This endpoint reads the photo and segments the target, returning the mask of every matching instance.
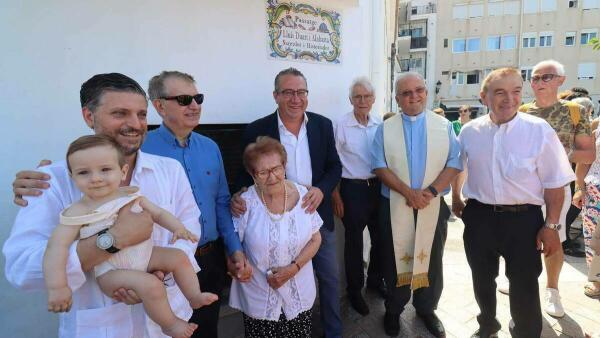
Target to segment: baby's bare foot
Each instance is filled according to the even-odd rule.
[[[201,292],[194,297],[190,300],[190,304],[193,309],[196,309],[210,304],[218,300],[218,296],[212,293],[206,292]]]
[[[187,322],[177,318],[177,319],[174,325],[167,329],[162,330],[165,335],[175,338],[190,338],[194,332],[198,328],[197,324]]]

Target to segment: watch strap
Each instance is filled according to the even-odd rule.
[[[437,189],[434,188],[434,187],[430,185],[426,188],[432,193],[434,197],[437,197],[439,193],[438,193]]]
[[[114,236],[111,235],[113,234],[108,233],[108,228],[106,229],[104,229],[97,233],[98,237],[106,233],[112,237],[113,237],[113,246],[112,244],[109,248],[103,249],[109,253],[113,254],[118,252],[121,250],[114,246]]]

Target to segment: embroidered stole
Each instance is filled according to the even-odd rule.
[[[432,199],[427,207],[418,211],[416,228],[413,209],[408,206],[405,197],[390,188],[390,208],[392,233],[397,274],[397,288],[409,284],[412,290],[429,286],[428,273],[430,254],[439,214],[440,200],[441,196]],[[426,167],[422,189],[428,187],[437,177],[445,167],[449,149],[448,126],[448,120],[430,111],[424,111],[427,131],[426,137],[427,143]],[[393,171],[401,181],[410,186],[410,180],[402,116],[398,115],[384,122],[384,142],[385,156],[389,170]]]

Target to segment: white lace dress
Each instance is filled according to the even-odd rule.
[[[278,321],[282,310],[288,320],[294,319],[299,314],[312,308],[316,295],[316,290],[311,260],[293,277],[276,291],[267,284],[267,269],[289,265],[294,260],[309,241],[314,233],[318,231],[323,223],[317,212],[308,215],[301,207],[301,200],[307,191],[305,187],[294,183],[301,199],[293,209],[285,213],[282,219],[275,221],[271,219],[253,186],[240,196],[246,201],[247,212],[239,218],[234,218],[234,226],[239,235],[245,253],[253,268],[252,279],[244,284],[234,280],[232,284],[230,298],[230,306],[239,310],[251,318]]]

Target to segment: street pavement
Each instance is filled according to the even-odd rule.
[[[446,243],[444,257],[444,289],[437,312],[447,331],[447,337],[468,338],[478,327],[476,317],[479,312],[472,289],[471,274],[464,251],[462,236],[464,225],[460,219],[451,217],[448,227],[448,237]],[[583,293],[583,286],[587,279],[587,267],[584,258],[567,257],[560,277],[559,287],[566,313],[563,318],[557,319],[543,313],[543,338],[558,337],[584,337],[586,332],[600,331],[600,301],[588,298]],[[365,296],[371,311],[368,316],[362,317],[350,307],[346,298],[342,297],[342,313],[344,328],[343,337],[363,338],[386,337],[383,328],[383,315],[385,311],[382,299],[374,292],[366,291]],[[221,337],[243,337],[243,325],[240,313],[224,305],[222,308],[219,329]],[[409,304],[401,317],[401,331],[399,337],[432,337],[416,315],[413,307]],[[498,338],[509,337],[508,326],[510,320],[509,297],[497,292],[497,316],[502,326]],[[319,306],[315,306],[313,325],[314,337],[320,337],[322,333],[317,312]],[[546,278],[544,269],[539,280],[541,301],[543,307]],[[343,225],[338,224],[338,251],[341,255],[343,244]],[[504,275],[502,266],[498,282]],[[342,280],[344,275],[342,270],[340,275]],[[581,244],[583,239],[578,238]]]

